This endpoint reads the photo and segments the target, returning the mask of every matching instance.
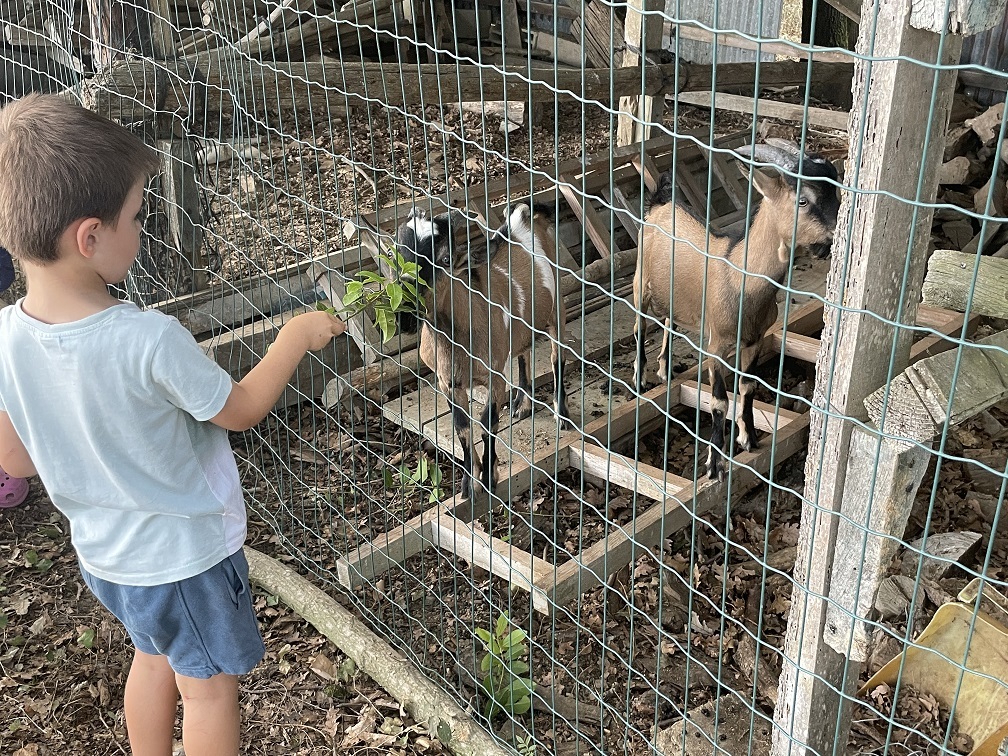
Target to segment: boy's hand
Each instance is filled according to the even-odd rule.
[[[322,349],[335,337],[345,332],[346,326],[342,320],[326,311],[313,311],[296,316],[283,326],[283,330],[290,330],[302,340],[306,350],[315,351]]]

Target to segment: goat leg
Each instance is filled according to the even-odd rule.
[[[482,438],[484,446],[481,467],[481,483],[488,494],[494,493],[496,486],[496,434],[498,429],[499,413],[499,408],[493,393],[489,391],[487,404],[482,413],[479,420],[482,430]]]
[[[728,406],[726,387],[719,366],[715,364],[710,367],[709,372],[712,388],[711,414],[713,422],[707,463],[708,475],[709,479],[723,481],[725,476],[724,466],[722,460],[723,455],[725,418]]]
[[[519,355],[518,360],[518,386],[511,391],[509,402],[512,418],[516,421],[529,417],[532,413],[533,408],[531,384],[528,373],[528,362],[525,355]]]
[[[738,432],[737,441],[740,447],[746,451],[752,451],[759,448],[757,433],[755,428],[753,406],[755,383],[751,376],[757,358],[758,346],[749,346],[743,348],[741,355],[742,359],[740,363],[744,373],[739,379],[739,393],[741,401],[741,421],[738,425]]]
[[[474,492],[473,479],[475,473],[471,422],[468,410],[468,398],[464,389],[453,388],[447,392],[451,406],[453,425],[462,447],[463,452],[462,491],[463,498],[472,500]]]
[[[672,372],[671,367],[672,347],[673,337],[671,320],[667,318],[664,324],[664,328],[662,344],[659,359],[657,375],[661,382],[667,381]]]
[[[647,331],[647,320],[644,315],[643,304],[638,302],[638,311],[635,319],[634,332],[636,339],[636,355],[634,365],[634,379],[637,392],[643,392],[645,388],[645,381],[644,377],[646,362],[645,342]]]
[[[566,390],[564,382],[564,355],[562,349],[563,334],[562,328],[554,325],[549,328],[549,334],[551,342],[551,355],[553,371],[555,401],[554,408],[558,421],[562,427],[565,424],[572,428],[575,427],[570,417],[566,401]]]

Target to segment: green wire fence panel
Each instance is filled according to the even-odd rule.
[[[46,0],[1,0],[3,99],[56,91],[133,127],[164,156],[151,190],[143,251],[121,295],[178,317],[237,380],[264,354],[282,323],[307,308],[356,306],[345,337],[306,359],[268,420],[234,440],[252,516],[272,532],[278,549],[459,701],[503,744],[525,754],[997,754],[1008,735],[1008,539],[1003,521],[1008,474],[1008,58],[1004,0],[631,0],[346,0]]]

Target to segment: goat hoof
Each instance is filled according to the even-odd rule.
[[[515,422],[528,418],[532,415],[532,411],[531,407],[516,405],[513,409],[511,414],[512,418]]]

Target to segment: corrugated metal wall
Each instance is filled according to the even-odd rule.
[[[717,18],[715,18],[715,0],[667,0],[666,13],[672,20],[696,20],[709,28],[737,30],[755,37],[773,39],[779,35],[782,3],[777,0],[765,0],[761,3],[756,0],[722,0],[717,5]],[[717,61],[714,60],[714,48],[711,44],[690,40],[682,40],[678,49],[685,60],[698,63],[723,63],[755,61],[756,52],[721,45],[717,45]],[[774,55],[763,55],[762,60],[774,60]]]

